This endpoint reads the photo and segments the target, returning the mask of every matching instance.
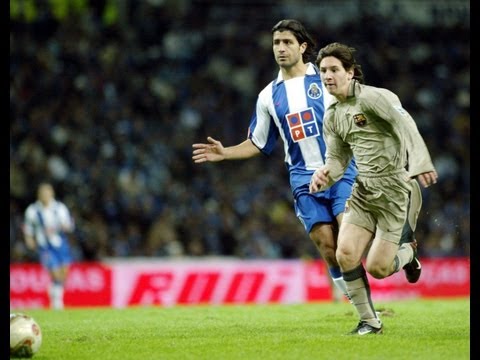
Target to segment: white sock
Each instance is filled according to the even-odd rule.
[[[51,287],[50,290],[50,296],[51,306],[55,309],[63,309],[63,300],[64,290],[63,285],[54,283]]]
[[[335,285],[344,295],[351,303],[350,297],[348,294],[348,293],[345,282],[342,276],[338,278],[332,278],[333,281]]]

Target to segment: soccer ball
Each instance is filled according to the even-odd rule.
[[[10,314],[10,356],[20,358],[30,358],[36,353],[37,353],[42,343],[42,333],[39,325],[32,317],[25,314],[17,313]]]

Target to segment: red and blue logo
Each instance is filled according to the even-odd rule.
[[[293,141],[296,142],[310,137],[314,137],[319,135],[318,125],[316,121],[315,114],[311,107],[299,112],[291,113],[287,114],[286,117],[287,121]]]

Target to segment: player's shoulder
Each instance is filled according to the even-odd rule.
[[[271,102],[272,102],[273,86],[275,85],[276,81],[277,80],[273,80],[267,84],[259,93],[258,96],[258,100],[262,103],[266,105]]]
[[[329,115],[333,115],[337,107],[340,103],[335,97],[331,96],[327,106],[326,107],[325,112],[325,116]]]
[[[38,206],[36,202],[32,203],[31,203],[26,207],[25,211],[25,215],[26,217],[30,217],[34,215],[35,215],[38,210]]]
[[[338,104],[338,101],[334,101],[326,108],[323,119],[323,123],[325,124],[329,123],[334,122],[335,116],[336,105]]]
[[[376,101],[379,97],[388,98],[397,98],[397,95],[392,91],[386,88],[369,85],[357,83],[355,91],[357,97],[366,101]]]
[[[58,200],[55,200],[55,206],[60,209],[63,210],[68,210],[68,209],[67,205],[63,202]]]
[[[262,88],[259,93],[259,96],[266,93],[271,93],[273,87],[276,82],[276,79],[275,79],[271,81]]]

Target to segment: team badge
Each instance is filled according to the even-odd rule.
[[[360,127],[362,127],[366,125],[367,119],[365,115],[360,113],[360,114],[353,115],[353,119],[356,125]]]
[[[312,99],[319,99],[322,95],[322,91],[318,85],[319,84],[313,83],[311,83],[307,91],[307,95]]]

